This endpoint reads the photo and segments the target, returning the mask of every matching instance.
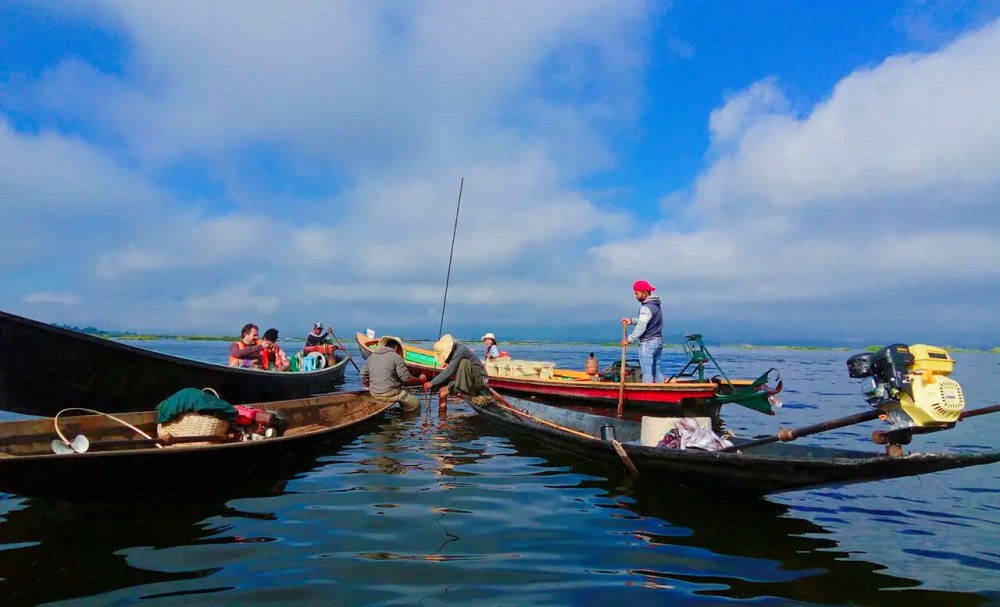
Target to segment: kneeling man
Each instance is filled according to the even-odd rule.
[[[404,385],[423,385],[427,380],[426,376],[413,377],[406,367],[403,357],[403,347],[401,341],[394,337],[384,336],[380,340],[376,348],[366,361],[361,372],[361,381],[375,399],[384,403],[399,402],[404,411],[419,411],[420,403],[416,396],[405,391]]]

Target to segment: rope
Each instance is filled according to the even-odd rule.
[[[133,430],[145,438],[151,440],[156,440],[151,436],[135,426],[115,416],[91,409],[75,407],[73,408],[67,408],[60,411],[54,416],[53,421],[55,430],[60,439],[68,446],[71,444],[60,430],[58,423],[60,415],[66,412],[73,411],[82,411],[106,417],[127,427]],[[164,448],[161,444],[156,443],[157,448]]]

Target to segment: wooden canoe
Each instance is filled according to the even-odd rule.
[[[209,444],[178,444],[162,448],[142,439],[135,431],[104,416],[92,415],[59,418],[59,428],[69,440],[81,433],[89,439],[92,447],[86,453],[53,454],[51,442],[57,437],[52,418],[0,423],[0,491],[23,495],[74,499],[168,492],[176,493],[188,487],[197,498],[199,488],[240,481],[260,468],[276,464],[279,459],[290,456],[318,443],[331,440],[364,422],[382,414],[389,406],[376,401],[366,392],[349,392],[252,405],[258,408],[282,412],[290,422],[283,436],[263,440]],[[116,416],[155,437],[157,412],[147,411]],[[130,440],[136,441],[135,445],[120,444]]]
[[[64,329],[0,311],[0,409],[38,416],[50,416],[67,407],[88,407],[110,413],[150,410],[165,398],[185,387],[212,387],[225,400],[233,402],[274,401],[330,392],[343,383],[347,358],[318,371],[290,373],[228,367],[155,352],[103,338]],[[220,352],[229,347],[220,342]]]
[[[709,487],[727,492],[758,495],[824,486],[836,486],[924,474],[952,469],[1000,462],[1000,451],[970,454],[912,454],[899,457],[890,457],[872,452],[828,448],[779,442],[747,449],[742,452],[726,453],[671,449],[643,446],[639,443],[641,426],[639,422],[597,415],[515,398],[477,397],[466,401],[486,419],[552,447],[590,459],[610,462],[622,467],[624,461],[610,442],[601,438],[601,426],[612,426],[616,438],[642,478],[685,485]]]
[[[594,381],[585,372],[571,370],[553,369],[553,379],[502,377],[491,375],[489,382],[492,388],[503,394],[541,399],[548,403],[574,406],[578,405],[602,408],[617,407],[619,395],[619,383]],[[712,381],[674,381],[658,384],[626,383],[624,393],[625,407],[630,410],[653,410],[661,412],[679,413],[686,408],[707,408],[720,389],[720,384]],[[424,374],[431,378],[440,372],[441,367],[435,364],[433,352],[404,344],[404,358],[408,369],[415,374]],[[379,338],[370,338],[359,332],[355,337],[362,355],[366,359],[377,343]],[[748,389],[753,382],[749,380],[731,380],[734,387]]]

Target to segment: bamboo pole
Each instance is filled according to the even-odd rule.
[[[624,404],[624,393],[626,374],[626,361],[627,345],[623,345],[622,348],[620,371],[620,377],[619,396],[617,408],[617,415],[619,418],[623,416]],[[623,340],[627,338],[627,325],[623,323]]]
[[[792,441],[798,438],[848,426],[875,419],[882,415],[883,411],[879,409],[872,410],[797,429],[781,429],[778,434],[723,449],[719,452],[730,452],[764,445],[780,441],[785,442]],[[1000,404],[966,411],[959,416],[959,421],[972,417],[1000,411]]]

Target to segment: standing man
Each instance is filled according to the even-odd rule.
[[[413,377],[406,367],[403,357],[403,345],[397,337],[383,336],[361,370],[361,381],[377,401],[384,403],[398,402],[404,411],[419,411],[420,407],[419,399],[404,389],[405,385],[423,385],[427,380],[426,376]]]
[[[662,317],[660,301],[659,297],[652,294],[656,289],[643,279],[634,283],[633,288],[635,299],[641,303],[639,314],[637,318],[624,318],[620,321],[626,327],[634,323],[635,327],[629,335],[621,340],[620,345],[624,347],[631,343],[638,341],[640,345],[640,362],[643,383],[663,383],[663,377],[660,368],[660,359],[662,351]],[[625,373],[625,369],[621,369],[620,373]]]

